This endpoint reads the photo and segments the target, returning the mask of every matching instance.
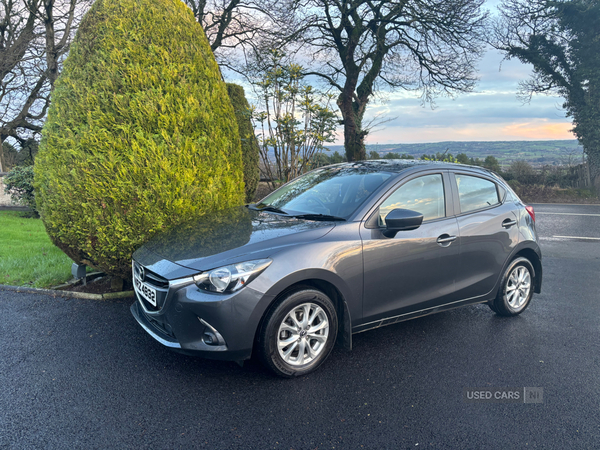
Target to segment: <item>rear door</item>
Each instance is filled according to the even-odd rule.
[[[507,192],[491,178],[479,173],[455,170],[449,174],[452,182],[454,200],[457,210],[457,219],[459,228],[460,260],[456,274],[456,300],[479,297],[490,293],[499,277],[506,260],[518,243],[519,237],[517,222],[518,206],[511,202],[503,202]]]

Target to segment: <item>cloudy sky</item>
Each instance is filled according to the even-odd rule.
[[[387,103],[373,105],[369,111],[371,115],[378,114],[383,118],[394,118],[389,122],[385,123],[375,129],[367,138],[367,142],[373,144],[454,141],[540,140],[553,139],[573,139],[574,135],[570,132],[571,124],[561,107],[562,98],[536,95],[529,104],[523,104],[516,96],[519,81],[527,78],[531,68],[516,61],[502,61],[502,55],[491,48],[480,63],[480,80],[474,92],[460,95],[454,99],[440,98],[436,100],[436,106],[433,110],[428,106],[423,107],[414,93],[406,92],[397,92],[390,94]]]
[[[529,104],[524,104],[516,97],[519,81],[526,79],[531,72],[531,67],[514,60],[504,62],[502,55],[493,49],[489,49],[479,64],[479,82],[473,93],[460,95],[454,99],[440,98],[436,100],[436,108],[423,107],[414,93],[396,92],[389,95],[389,101],[383,104],[373,105],[370,109],[371,115],[377,114],[393,120],[378,127],[367,137],[367,143],[375,144],[453,141],[543,140],[554,139],[575,139],[570,130],[572,126],[561,107],[563,100],[557,97],[537,95]],[[486,7],[494,13],[499,0],[487,0]]]
[[[459,95],[453,99],[438,98],[434,109],[422,105],[418,95],[414,92],[400,91],[386,94],[386,102],[372,102],[368,108],[365,123],[376,116],[386,122],[374,128],[366,140],[367,144],[421,143],[451,141],[495,141],[576,139],[569,130],[573,127],[561,107],[563,101],[560,97],[536,95],[529,104],[523,104],[517,96],[519,82],[528,78],[531,73],[531,66],[523,64],[516,60],[503,61],[503,55],[490,47],[480,62],[478,73],[479,81],[473,93]],[[485,7],[495,14],[499,0],[486,0]],[[336,144],[343,145],[343,134],[340,128]],[[250,102],[256,102],[251,89],[246,89]]]

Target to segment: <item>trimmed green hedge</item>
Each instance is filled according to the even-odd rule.
[[[243,203],[244,191],[240,142],[234,114],[226,87],[201,26],[196,22],[191,11],[180,0],[97,0],[82,22],[55,88],[35,168],[35,184],[38,207],[48,233],[55,244],[76,262],[84,263],[111,274],[127,277],[131,273],[130,260],[133,251],[155,234],[202,214]]]
[[[252,124],[250,106],[245,96],[243,87],[232,83],[228,83],[227,88],[235,113],[238,125],[238,129],[241,140],[246,201],[251,202],[258,186],[259,178],[259,146],[258,141],[254,133],[254,128]]]

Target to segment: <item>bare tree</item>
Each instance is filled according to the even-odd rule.
[[[364,140],[368,132],[362,124],[367,105],[378,89],[409,89],[420,90],[424,102],[432,102],[436,96],[471,91],[475,81],[475,63],[482,51],[482,43],[487,15],[481,8],[484,0],[306,0],[303,11],[306,28],[305,40],[314,56],[316,68],[309,73],[319,76],[339,92],[337,100],[343,119],[346,154],[349,161],[366,159]]]
[[[292,0],[183,0],[191,9],[197,20],[203,27],[211,45],[213,51],[222,64],[229,66],[229,58],[231,54],[227,49],[242,49],[254,48],[261,42],[266,39],[270,41],[283,41],[295,32],[298,28],[295,18],[296,7]]]
[[[91,0],[0,0],[0,166],[2,161],[2,143],[8,140],[14,146],[20,148],[40,133],[49,103],[49,96],[53,85],[58,76],[61,65],[68,51],[75,29],[81,17],[90,5]]]
[[[582,159],[582,151],[581,147],[564,147],[559,150],[562,155],[562,160],[563,164],[566,164],[568,168],[574,167],[574,166],[579,164]],[[585,161],[583,158],[583,162]]]

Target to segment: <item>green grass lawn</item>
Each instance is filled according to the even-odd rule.
[[[45,288],[57,285],[65,282],[72,278],[71,271],[72,260],[65,255],[62,251],[53,245],[48,236],[41,220],[22,217],[22,212],[10,211],[0,211],[0,284],[40,287]]]

